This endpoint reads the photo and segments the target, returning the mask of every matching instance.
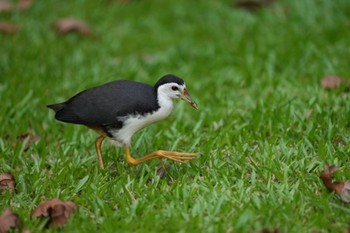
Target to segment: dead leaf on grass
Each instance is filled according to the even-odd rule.
[[[275,0],[238,0],[240,1],[235,1],[233,4],[234,7],[237,8],[244,9],[250,11],[254,11],[260,9],[264,7],[266,7],[272,4]]]
[[[338,77],[339,76],[329,75],[331,76],[327,76],[322,79],[321,80],[321,84],[324,88],[328,90],[332,90],[340,87],[340,86],[342,82],[342,78]]]
[[[14,4],[6,0],[0,0],[0,13],[3,12],[8,12],[21,11],[26,10],[32,6],[32,0],[21,0],[16,3],[18,4]]]
[[[32,6],[32,0],[21,0],[17,3],[16,8],[16,9],[21,10],[26,10]]]
[[[12,174],[8,173],[5,173],[0,175],[0,189],[3,190],[8,190],[12,193],[16,192],[15,191],[15,180]]]
[[[27,132],[27,133],[22,134],[17,137],[17,139],[19,139],[24,145],[25,143],[25,150],[27,150],[34,144],[40,141],[41,137],[36,135],[35,134],[31,132]]]
[[[0,13],[3,12],[9,12],[13,10],[13,5],[9,2],[6,0],[0,0]]]
[[[11,23],[7,21],[0,21],[0,32],[4,34],[16,34],[20,29],[20,27],[18,25]]]
[[[325,170],[321,172],[320,176],[324,184],[329,192],[333,192],[333,191],[338,194],[343,202],[348,203],[350,202],[350,181],[338,182],[333,182],[333,173],[338,170],[338,166],[332,165],[330,166],[327,162],[325,165]]]
[[[72,18],[64,18],[57,20],[53,25],[53,26],[57,33],[61,35],[65,35],[72,32],[77,32],[85,36],[90,36],[92,35],[92,31],[88,25],[83,21],[78,19]]]
[[[11,210],[12,209],[6,208],[3,213],[0,217],[0,233],[4,233],[7,232],[12,229],[19,229],[20,227],[20,221],[18,215],[13,213]]]
[[[72,202],[64,202],[56,198],[49,201],[45,201],[40,204],[34,209],[32,213],[32,217],[49,217],[48,226],[62,227],[64,225],[65,225],[74,209],[76,209],[76,204]]]

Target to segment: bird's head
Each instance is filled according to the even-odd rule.
[[[189,103],[193,108],[198,109],[198,107],[196,103],[192,98],[189,93],[183,80],[180,78],[174,75],[169,74],[164,76],[160,79],[158,81],[154,86],[158,93],[160,92],[164,94],[173,99],[181,99]]]

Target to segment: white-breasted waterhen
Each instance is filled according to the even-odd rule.
[[[126,162],[135,166],[148,160],[156,158],[162,159],[167,158],[182,163],[195,158],[200,154],[196,153],[185,153],[159,150],[138,159],[133,158],[130,153],[131,139],[134,134],[141,129],[153,123],[161,120],[169,116],[173,109],[173,99],[181,99],[187,101],[193,108],[198,109],[196,104],[190,96],[182,79],[174,75],[168,74],[159,79],[157,83],[153,86],[143,83],[125,80],[113,81],[100,86],[82,91],[63,103],[53,104],[47,106],[55,111],[55,118],[60,121],[64,122],[84,125],[94,130],[100,134],[95,143],[99,164],[102,169],[104,168],[102,157],[101,146],[105,138],[113,140],[117,145],[126,147]]]

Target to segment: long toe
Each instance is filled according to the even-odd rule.
[[[179,163],[184,163],[190,160],[192,160],[198,157],[201,154],[195,153],[183,153],[179,152],[165,151],[161,151],[159,155],[164,158],[170,159],[174,161],[181,162]]]
[[[191,160],[196,159],[196,157],[192,157],[186,156],[182,157],[184,156],[177,156],[165,155],[167,159],[168,158],[182,160],[186,161],[187,160]]]
[[[186,163],[186,162],[178,158],[171,157],[165,156],[162,157],[165,158],[181,163],[184,163],[182,164]]]
[[[199,153],[187,153],[171,151],[163,151],[159,154],[163,154],[161,155],[166,154],[167,156],[180,157],[196,157],[202,155]]]

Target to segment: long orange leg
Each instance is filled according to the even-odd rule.
[[[126,159],[128,164],[135,166],[140,164],[146,161],[157,158],[161,159],[161,160],[165,158],[173,160],[181,163],[185,163],[187,161],[195,159],[196,157],[200,155],[201,154],[195,153],[182,153],[178,152],[168,151],[159,150],[147,155],[142,157],[138,159],[136,159],[131,156],[130,149],[128,146],[125,147],[126,151]]]
[[[104,166],[102,156],[101,147],[103,142],[105,138],[104,136],[101,136],[97,138],[95,142],[95,145],[97,153],[99,165],[101,169],[104,169]]]

